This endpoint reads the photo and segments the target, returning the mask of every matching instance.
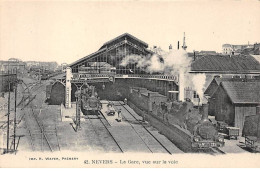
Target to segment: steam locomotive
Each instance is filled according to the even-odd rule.
[[[156,92],[150,91],[144,88],[136,87],[132,87],[130,90],[129,98],[135,106],[143,111],[147,111],[147,114],[150,115],[157,120],[156,123],[162,123],[162,125],[156,128],[160,130],[165,124],[169,130],[166,131],[162,130],[168,138],[172,139],[178,144],[182,144],[182,149],[185,150],[192,149],[190,150],[204,149],[208,149],[214,147],[219,147],[224,146],[224,137],[219,134],[216,126],[208,118],[208,104],[205,104],[199,107],[195,108],[192,102],[188,99],[183,102],[173,101],[167,100],[167,97],[160,95]],[[174,135],[180,136],[180,139],[173,139]]]
[[[202,106],[203,112],[202,110],[202,115],[201,120],[197,121],[197,122],[193,128],[192,130],[191,123],[190,125],[188,121],[187,124],[187,125],[189,129],[193,136],[192,141],[192,147],[195,148],[202,149],[216,147],[220,147],[224,146],[224,137],[219,135],[216,127],[208,118],[208,104],[203,104]]]
[[[81,110],[84,115],[97,115],[100,110],[102,109],[102,105],[95,90],[95,88],[94,86],[90,86],[86,88],[84,88],[81,92]]]
[[[201,108],[195,109],[191,101],[187,101],[185,102],[175,102],[175,103],[169,110],[169,106],[168,108],[169,112],[166,113],[168,119],[167,120],[168,124],[176,124],[183,128],[184,129],[188,130],[191,134],[191,144],[192,148],[199,149],[206,149],[214,147],[220,147],[224,146],[224,137],[218,134],[218,131],[216,127],[208,118],[208,104],[202,104]]]

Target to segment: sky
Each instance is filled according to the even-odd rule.
[[[175,50],[177,47],[177,41],[183,42],[183,33],[186,32],[186,39],[187,51],[192,52],[192,51],[211,50],[221,52],[222,44],[228,43],[233,44],[243,44],[260,42],[260,1],[231,1],[219,0],[207,1],[203,0],[199,1],[128,1],[35,1],[10,1],[0,0],[0,60],[6,60],[10,58],[18,58],[24,61],[32,60],[41,61],[57,61],[59,64],[64,62],[69,64],[96,51],[106,42],[126,32],[127,32],[147,43],[151,47],[155,45],[167,50],[170,43]]]

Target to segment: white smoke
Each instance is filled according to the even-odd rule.
[[[188,56],[187,52],[182,49],[178,50],[171,50],[170,52],[166,52],[161,55],[155,54],[151,56],[130,55],[125,57],[122,61],[120,65],[125,66],[129,64],[136,64],[136,66],[143,69],[147,72],[151,73],[156,72],[162,72],[165,74],[177,75],[182,74],[184,75],[184,80],[185,80],[182,84],[183,87],[192,87],[198,94],[200,98],[203,98],[203,90],[205,85],[206,79],[206,75],[204,74],[190,74],[192,58]]]
[[[196,74],[192,76],[193,89],[196,91],[199,96],[201,100],[203,100],[204,88],[206,81],[206,75],[204,74]]]
[[[131,55],[126,56],[123,60],[122,60],[120,65],[125,66],[129,64],[136,64],[137,67],[145,69],[146,71],[151,73],[154,72],[170,72],[169,74],[177,73],[182,69],[185,73],[190,70],[190,66],[191,60],[188,56],[186,52],[183,50],[173,50],[173,51],[166,53],[163,54],[165,55],[161,55],[155,54],[151,56]]]

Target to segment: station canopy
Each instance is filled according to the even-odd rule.
[[[73,74],[74,73],[78,73],[80,67],[93,67],[99,70],[105,67],[109,68],[114,67],[112,68],[116,68],[116,73],[119,74],[146,74],[144,70],[140,68],[137,67],[137,63],[129,63],[126,65],[122,65],[122,61],[125,57],[133,55],[139,55],[143,58],[144,57],[150,56],[154,53],[148,49],[148,44],[141,40],[135,37],[128,33],[125,33],[109,41],[104,43],[99,50],[95,52],[76,61],[69,65],[72,69]]]

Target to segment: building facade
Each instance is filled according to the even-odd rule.
[[[256,46],[248,43],[247,45],[240,45],[224,44],[222,46],[222,54],[227,55],[237,55],[243,53],[241,54],[246,54],[247,51],[250,51],[255,48],[253,47]]]
[[[25,68],[26,64],[20,60],[15,58],[10,58],[9,60],[5,61],[0,61],[0,68],[1,74],[8,74],[8,70],[10,74],[16,74],[14,73],[19,72],[23,73],[25,70]]]

